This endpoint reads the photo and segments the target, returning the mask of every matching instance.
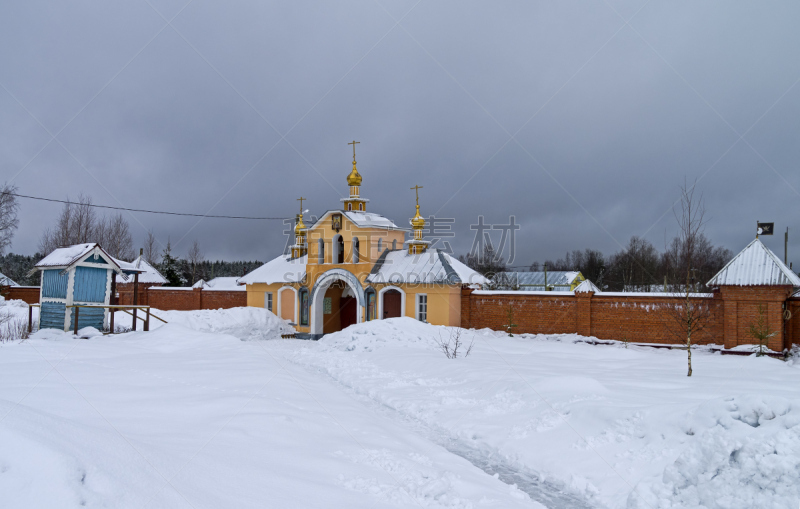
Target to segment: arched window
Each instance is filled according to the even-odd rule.
[[[309,294],[307,288],[302,288],[299,292],[300,320],[300,326],[309,326]]]
[[[324,240],[319,238],[318,243],[318,263],[321,264],[325,264]]]
[[[341,235],[337,235],[334,240],[333,263],[340,264],[344,264],[344,246],[343,239]]]
[[[359,211],[363,211],[363,203],[359,203],[358,208]]]
[[[392,241],[392,249],[393,251],[397,249],[397,241],[396,239]]]
[[[352,263],[359,263],[359,257],[360,259],[359,250],[359,239],[355,236],[352,241]]]
[[[376,293],[374,289],[370,287],[366,289],[365,293],[366,301],[366,321],[373,320],[377,318],[377,304]]]
[[[378,254],[379,256],[382,251],[382,238],[379,238],[377,244],[377,248]]]
[[[352,210],[352,204],[350,203],[347,204],[347,209],[348,211]]]

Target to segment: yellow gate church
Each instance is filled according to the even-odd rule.
[[[367,211],[369,201],[360,195],[362,178],[357,169],[354,140],[352,170],[347,177],[349,196],[341,200],[341,209],[325,211],[313,225],[305,225],[302,211],[296,216],[295,241],[289,254],[281,255],[239,279],[239,283],[246,285],[248,306],[265,307],[280,317],[292,322],[301,337],[317,338],[360,322],[406,316],[437,325],[461,325],[461,286],[478,286],[488,283],[485,278],[442,250],[429,248],[431,244],[422,237],[426,220],[420,215],[419,186],[411,187],[417,194],[415,215],[410,221],[410,229],[401,227],[382,215]]]

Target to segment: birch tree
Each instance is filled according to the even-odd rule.
[[[681,266],[683,270],[682,280],[675,294],[681,300],[668,307],[667,331],[686,345],[687,351],[688,376],[692,376],[692,345],[698,334],[705,329],[710,317],[710,309],[706,299],[691,296],[696,283],[693,270],[698,262],[698,245],[703,237],[703,231],[706,223],[703,197],[695,195],[696,182],[690,187],[685,182],[681,189],[680,201],[673,210],[678,226],[678,240],[676,244],[677,254],[682,261]]]
[[[0,187],[0,255],[2,255],[11,243],[14,234],[18,226],[18,220],[17,216],[18,210],[18,203],[15,195],[17,188],[10,184],[5,184]]]

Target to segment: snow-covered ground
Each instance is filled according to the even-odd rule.
[[[800,507],[800,365],[767,358],[724,356],[700,350],[694,353],[694,377],[685,377],[686,352],[579,343],[579,336],[509,336],[489,331],[463,331],[462,338],[475,344],[469,358],[447,359],[437,348],[437,339],[450,337],[450,330],[404,318],[360,324],[315,342],[276,339],[285,325],[262,309],[241,310],[157,313],[169,322],[150,331],[81,339],[56,331],[41,331],[28,341],[0,344],[0,507],[340,507],[511,508],[518,507],[705,508]]]

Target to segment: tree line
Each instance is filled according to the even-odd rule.
[[[608,256],[598,250],[588,248],[566,252],[564,257],[555,260],[549,259],[542,263],[537,261],[522,269],[534,272],[547,271],[578,271],[604,291],[648,292],[653,291],[663,291],[664,287],[671,292],[686,284],[686,275],[689,274],[689,284],[696,291],[708,291],[704,284],[728,263],[734,254],[730,249],[715,245],[701,232],[694,239],[692,262],[687,261],[685,240],[680,237],[674,238],[662,252],[646,239],[633,235],[626,246]],[[491,246],[486,246],[480,255],[463,255],[458,258],[473,269],[490,277],[500,273],[519,269],[508,267],[502,257],[496,255]]]
[[[137,256],[129,224],[122,214],[100,215],[89,196],[80,195],[76,201],[64,204],[54,223],[43,231],[40,237],[38,252],[32,255],[5,254],[18,225],[17,214],[19,206],[15,195],[17,187],[5,183],[0,189],[0,271],[18,284],[25,286],[38,286],[41,275],[31,272],[37,262],[58,247],[84,243],[99,243],[113,258],[130,262]],[[185,286],[193,284],[201,279],[208,280],[218,277],[232,276],[239,277],[262,265],[262,261],[214,261],[206,260],[197,240],[190,246],[185,257],[180,257],[173,254],[170,240],[161,250],[153,233],[149,231],[146,235],[141,250],[144,259],[162,273],[168,281],[167,286]]]

